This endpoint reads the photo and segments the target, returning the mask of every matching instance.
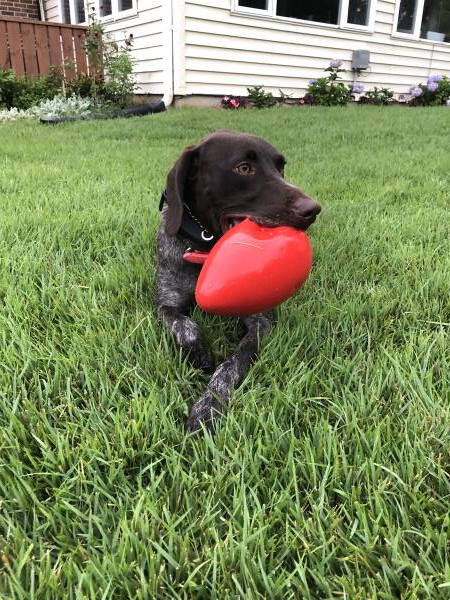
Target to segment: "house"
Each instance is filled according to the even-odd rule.
[[[167,105],[174,98],[195,98],[210,101],[226,94],[246,95],[248,86],[263,85],[266,90],[278,95],[278,89],[295,97],[303,95],[310,79],[322,76],[331,59],[343,59],[348,83],[354,80],[351,64],[354,49],[370,51],[370,62],[368,68],[357,73],[358,80],[367,89],[375,86],[392,88],[396,94],[408,93],[412,85],[425,80],[432,73],[450,74],[450,0],[109,0],[39,0],[43,6],[45,19],[84,24],[92,7],[109,31],[118,39],[126,34],[133,34],[137,77],[141,93],[164,97]]]

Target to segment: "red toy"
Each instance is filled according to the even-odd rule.
[[[224,234],[215,245],[206,260],[199,276],[195,292],[197,304],[205,311],[226,316],[246,316],[267,310],[281,303],[293,295],[307,279],[312,265],[312,250],[306,233],[287,226],[281,226],[273,228],[263,227],[249,219],[245,219]]]

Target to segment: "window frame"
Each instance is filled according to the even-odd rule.
[[[89,12],[94,7],[97,18],[102,22],[110,22],[120,20],[137,15],[137,0],[132,0],[132,8],[122,11],[118,11],[119,4],[119,0],[111,0],[111,6],[112,10],[111,14],[104,16],[100,16],[100,10],[101,0],[84,0],[85,14],[85,21],[77,21],[77,13],[76,0],[69,0],[70,24],[77,25],[84,25],[88,23],[88,18]],[[59,13],[63,18],[64,10],[63,8],[64,0],[59,0]]]
[[[416,0],[415,11],[413,19],[413,32],[411,33],[399,32],[397,31],[401,0],[396,0],[392,37],[412,40],[434,44],[444,44],[448,46],[450,42],[431,40],[426,38],[420,37],[425,0]]]
[[[280,16],[276,14],[276,4],[277,0],[267,0],[267,9],[258,9],[241,6],[239,4],[239,0],[232,0],[231,5],[231,9],[232,13],[242,16],[260,16],[258,17],[285,22],[331,28],[348,29],[364,32],[374,32],[376,0],[369,0],[368,17],[368,25],[360,25],[348,23],[348,14],[349,0],[339,0],[339,4],[338,23],[326,23],[318,21],[314,21]]]

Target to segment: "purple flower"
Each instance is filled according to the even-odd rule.
[[[422,89],[418,86],[414,86],[416,87],[411,88],[410,92],[412,96],[416,97],[420,97],[418,96],[422,95]]]
[[[442,75],[440,74],[436,74],[432,75],[428,78],[427,83],[436,82],[442,80]]]
[[[406,102],[406,98],[404,94],[400,94],[398,97],[398,102]]]
[[[364,86],[360,83],[355,83],[353,87],[353,93],[360,94],[364,91]]]
[[[310,84],[311,86],[316,84],[317,80],[315,79],[310,79],[308,82],[309,86]]]
[[[339,59],[334,59],[330,61],[330,67],[335,68],[339,68],[343,63],[343,61]]]
[[[427,88],[429,92],[435,92],[438,90],[439,86],[439,84],[435,81],[431,81],[427,84]]]

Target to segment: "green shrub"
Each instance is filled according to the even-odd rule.
[[[266,92],[263,88],[263,86],[256,86],[247,88],[249,102],[255,107],[259,109],[273,107],[277,101],[271,92]]]
[[[388,88],[379,88],[375,86],[373,88],[366,92],[365,95],[359,98],[358,102],[362,104],[385,105],[391,104],[395,102],[393,98],[394,92]]]
[[[66,95],[70,96],[74,95],[83,98],[92,96],[93,79],[91,76],[84,74],[78,74],[71,81],[67,81],[65,84]],[[96,77],[95,85],[99,96],[102,96],[103,82],[103,77]]]
[[[411,89],[411,94],[413,97],[409,103],[413,106],[435,106],[444,105],[450,97],[450,79],[444,75],[436,74],[429,77],[426,83],[420,83],[412,88]]]
[[[93,68],[90,75],[79,77],[67,84],[71,92],[84,96],[91,96],[96,104],[113,104],[123,107],[128,103],[135,90],[136,80],[133,71],[135,62],[130,53],[133,43],[133,36],[130,34],[121,45],[105,32],[103,24],[97,20],[95,9],[91,9],[89,16],[89,24],[85,39],[85,48],[89,58],[89,63]]]
[[[310,80],[307,89],[307,94],[300,100],[300,104],[315,104],[323,106],[334,106],[345,105],[352,100],[352,89],[342,82],[338,81],[339,77],[338,73],[345,72],[345,69],[341,69],[342,60],[332,60],[329,67],[324,71],[329,72],[329,76]]]
[[[17,76],[13,70],[0,70],[0,106],[7,109],[14,107],[21,110],[25,110],[38,104],[43,100],[50,99],[61,93],[62,81],[60,76],[56,70],[52,67],[49,75],[42,75],[37,77],[21,76]]]

